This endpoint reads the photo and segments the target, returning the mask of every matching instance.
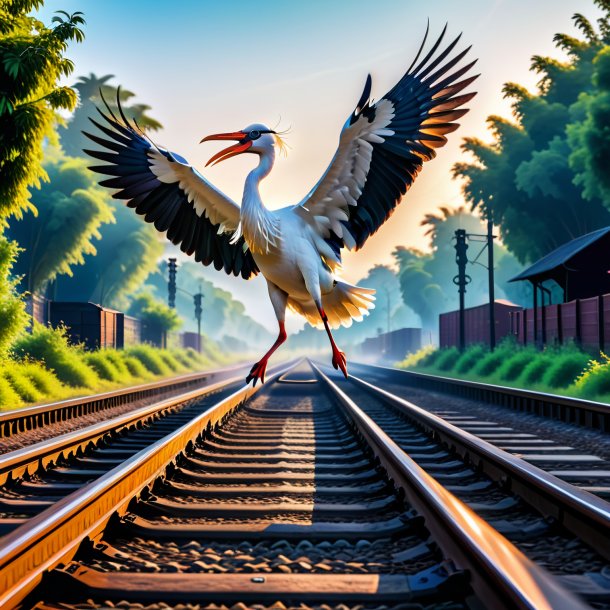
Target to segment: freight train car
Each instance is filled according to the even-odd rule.
[[[111,348],[118,347],[118,340],[120,333],[118,329],[120,312],[89,302],[66,302],[50,301],[49,306],[50,323],[54,328],[61,325],[66,326],[70,342],[75,344],[82,343],[88,349]]]
[[[480,343],[489,344],[490,338],[489,305],[485,304],[476,307],[466,308],[464,312],[465,318],[465,345]],[[496,341],[499,341],[511,333],[511,312],[521,312],[521,307],[507,300],[498,299],[494,302]],[[440,314],[439,319],[439,339],[440,347],[450,347],[459,345],[459,310]]]

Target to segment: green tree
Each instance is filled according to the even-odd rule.
[[[604,46],[593,60],[594,70],[592,81],[595,87],[594,91],[583,93],[579,99],[578,108],[582,113],[582,119],[568,126],[569,141],[572,149],[570,164],[576,175],[575,182],[582,186],[584,196],[590,200],[598,198],[602,199],[606,207],[610,208],[610,145],[610,46]]]
[[[102,96],[114,113],[118,115],[118,108],[116,104],[117,91],[123,111],[130,120],[134,119],[141,128],[150,131],[160,130],[163,125],[147,114],[151,107],[145,104],[134,104],[130,103],[131,98],[135,97],[135,93],[123,88],[118,88],[107,83],[115,76],[109,75],[99,77],[90,72],[89,76],[81,76],[73,87],[79,92],[79,103],[70,121],[65,128],[60,129],[61,142],[64,149],[68,154],[75,156],[83,156],[83,149],[89,149],[96,148],[96,144],[83,135],[83,131],[91,133],[97,131],[88,118],[103,122],[96,109],[103,106]]]
[[[427,214],[420,224],[426,228],[425,234],[431,239],[431,250],[427,253],[399,246],[394,252],[399,269],[398,275],[404,303],[420,316],[423,328],[436,333],[438,326],[438,314],[456,309],[458,305],[458,292],[453,280],[457,272],[454,234],[457,229],[464,229],[469,234],[483,236],[486,232],[486,227],[478,216],[462,208],[452,209],[442,206],[437,214]],[[494,247],[495,279],[495,298],[508,298],[520,304],[527,304],[527,293],[521,285],[508,284],[508,280],[521,270],[521,266],[515,258],[502,244],[496,243]],[[483,251],[484,237],[469,239],[468,258],[471,263],[466,270],[472,281],[467,285],[466,306],[480,305],[488,299],[487,253]]]
[[[0,360],[5,358],[14,341],[23,333],[29,320],[22,298],[18,294],[16,287],[18,282],[12,274],[12,268],[18,253],[18,246],[0,235]]]
[[[200,290],[203,296],[202,332],[212,339],[221,341],[227,337],[238,339],[252,348],[268,347],[275,337],[264,327],[246,314],[244,305],[228,291],[220,289],[205,277],[206,270],[201,264],[188,261],[180,261],[177,276],[176,308],[184,323],[184,330],[197,331],[197,324],[194,317],[194,303],[192,295]],[[160,261],[157,272],[151,275],[147,281],[153,291],[154,296],[160,299],[165,299],[167,294],[167,265],[165,261]]]
[[[144,324],[158,328],[163,332],[168,332],[176,329],[181,326],[181,320],[176,311],[154,298],[150,293],[142,293],[134,298],[131,303],[129,310],[129,314],[140,319]]]
[[[453,176],[465,179],[464,193],[468,202],[486,215],[491,210],[495,223],[500,226],[503,241],[522,263],[532,262],[565,242],[610,223],[609,207],[600,194],[584,193],[575,169],[580,152],[573,152],[571,146],[579,140],[575,135],[570,139],[571,123],[586,114],[582,97],[595,89],[594,78],[595,58],[609,41],[610,1],[596,0],[595,4],[606,13],[598,22],[599,33],[581,13],[574,16],[575,25],[582,33],[581,39],[562,34],[555,35],[555,44],[569,55],[565,63],[549,57],[533,56],[531,69],[541,76],[536,94],[515,83],[507,83],[503,89],[505,97],[510,98],[515,122],[491,115],[488,122],[495,141],[489,145],[476,138],[465,138],[462,149],[474,157],[473,163],[456,163]],[[581,145],[588,146],[586,135],[582,133]]]
[[[128,307],[131,297],[157,267],[157,262],[163,252],[163,244],[152,226],[144,224],[142,220],[120,202],[108,199],[107,204],[111,209],[115,220],[114,224],[106,224],[99,229],[100,240],[95,244],[96,254],[85,257],[84,265],[73,268],[70,277],[64,275],[57,278],[55,288],[56,298],[60,300],[89,300],[106,306],[124,309]]]
[[[6,218],[13,214],[19,217],[26,210],[36,211],[30,200],[29,187],[37,186],[47,177],[41,163],[43,154],[42,145],[44,138],[53,138],[53,129],[57,119],[56,111],[60,109],[73,110],[77,98],[72,88],[56,86],[60,77],[69,75],[73,69],[73,63],[64,56],[70,41],[82,42],[83,33],[80,27],[84,22],[82,14],[78,12],[71,15],[61,11],[53,18],[53,25],[49,27],[27,13],[42,6],[42,0],[4,0],[0,7],[0,175],[0,229],[6,225]]]
[[[32,200],[38,211],[36,215],[29,213],[20,220],[11,220],[7,233],[10,238],[15,240],[24,249],[18,258],[14,268],[14,273],[25,276],[21,285],[30,292],[44,292],[46,286],[60,274],[72,275],[74,266],[85,264],[87,255],[94,256],[97,252],[92,240],[100,238],[99,228],[102,224],[114,221],[112,209],[108,204],[108,196],[95,183],[94,176],[87,168],[87,162],[83,159],[65,157],[58,150],[47,150],[44,167],[49,177],[49,182],[42,185],[39,191],[34,192]]]

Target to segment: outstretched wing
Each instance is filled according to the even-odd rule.
[[[210,184],[181,156],[154,145],[139,128],[136,123],[130,123],[125,116],[117,99],[120,120],[106,104],[107,114],[97,109],[109,127],[89,119],[107,138],[85,133],[87,137],[100,146],[103,150],[84,150],[91,156],[108,164],[90,167],[94,171],[112,177],[99,184],[117,190],[112,197],[128,201],[127,205],[161,232],[166,232],[167,238],[184,252],[206,265],[213,264],[216,269],[248,279],[259,271],[243,238],[232,240],[232,235],[239,225],[240,209],[234,202]]]
[[[471,47],[450,58],[461,35],[437,54],[447,29],[446,25],[439,38],[422,60],[417,63],[426,43],[428,29],[417,55],[411,66],[394,88],[373,105],[370,100],[371,78],[369,74],[362,96],[354,112],[344,125],[337,151],[325,174],[305,199],[294,209],[306,219],[340,259],[340,248],[359,249],[372,234],[387,220],[422,168],[423,162],[434,158],[436,148],[442,147],[447,141],[445,136],[459,127],[455,122],[468,111],[459,107],[471,100],[476,93],[457,95],[475,80],[478,75],[459,80],[472,68],[476,60],[452,72]]]

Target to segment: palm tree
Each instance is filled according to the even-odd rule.
[[[67,126],[60,129],[62,147],[69,156],[82,156],[83,148],[91,148],[96,146],[83,135],[82,131],[90,131],[92,127],[88,117],[94,118],[98,115],[95,107],[102,105],[102,95],[112,110],[117,110],[116,101],[118,91],[122,109],[128,118],[135,119],[140,127],[147,130],[156,131],[162,128],[161,123],[147,114],[151,107],[145,104],[129,104],[129,100],[135,97],[135,93],[127,89],[115,87],[108,82],[115,77],[109,74],[99,77],[92,72],[88,76],[80,76],[74,87],[78,92],[80,101],[78,106]]]

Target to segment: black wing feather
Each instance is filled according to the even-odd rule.
[[[150,153],[154,150],[164,155],[171,164],[180,162],[171,152],[156,148],[146,139],[137,125],[132,125],[123,112],[117,91],[117,103],[120,119],[101,96],[107,112],[97,109],[106,124],[89,119],[107,138],[82,132],[103,150],[84,150],[92,157],[107,164],[90,167],[93,171],[111,177],[101,181],[100,185],[119,190],[112,197],[123,200],[149,223],[153,224],[158,231],[167,232],[167,238],[188,254],[196,253],[196,260],[202,261],[206,265],[213,264],[216,269],[248,279],[260,272],[249,250],[243,251],[244,241],[243,236],[232,244],[230,235],[224,233],[218,234],[219,224],[214,224],[203,214],[199,215],[178,183],[161,183],[151,169]]]

